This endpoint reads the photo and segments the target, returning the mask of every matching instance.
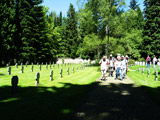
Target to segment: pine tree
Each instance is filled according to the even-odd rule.
[[[59,21],[59,26],[62,26],[62,12],[60,12]]]
[[[143,13],[142,12],[139,6],[138,5],[136,12],[137,10],[137,14],[138,12],[137,20],[136,24],[138,29],[143,29],[144,21]]]
[[[159,5],[160,7],[160,2],[157,0],[146,0],[144,1],[145,9],[144,8],[145,16],[145,22],[143,34],[144,38],[144,44],[143,42],[144,48],[145,49],[141,52],[145,53],[143,55],[145,58],[148,54],[150,55],[154,55],[159,56],[160,54],[160,49],[159,51],[160,45],[160,15],[159,13],[160,9]]]
[[[2,60],[4,65],[5,64],[9,62],[12,62],[13,61],[14,53],[14,49],[15,49],[13,41],[13,36],[15,28],[14,29],[14,24],[13,19],[15,14],[14,13],[14,0],[9,0],[11,1],[5,0],[1,0],[0,3],[0,67],[2,64]]]
[[[130,2],[130,6],[129,7],[134,10],[136,10],[138,8],[137,1],[135,0],[131,0]]]
[[[79,44],[77,40],[78,38],[77,23],[77,21],[75,9],[72,4],[70,4],[69,11],[67,13],[67,24],[66,28],[67,40],[66,46],[68,50],[66,52],[67,56],[74,58],[76,57],[77,48]]]

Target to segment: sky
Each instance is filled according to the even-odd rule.
[[[49,7],[49,11],[55,11],[58,15],[61,11],[64,17],[65,16],[67,15],[67,12],[69,8],[70,3],[72,3],[76,11],[78,11],[77,0],[43,0],[43,1],[42,5],[46,5],[44,6]],[[144,0],[137,0],[138,3],[142,11],[143,11],[144,7],[143,4]],[[125,0],[127,5],[128,7],[130,3],[130,0]]]

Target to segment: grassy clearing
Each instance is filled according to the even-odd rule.
[[[152,96],[152,98],[153,98],[158,102],[160,103],[160,95],[159,97],[160,89],[160,68],[159,66],[155,66],[157,67],[155,68],[154,69],[152,65],[150,68],[150,75],[151,76],[147,77],[147,72],[149,69],[149,68],[146,68],[146,66],[133,66],[128,69],[130,69],[128,73],[128,76],[136,82],[139,86],[143,87],[146,92]],[[155,72],[158,71],[159,75],[158,77],[158,81],[155,80]],[[144,74],[142,74],[142,69],[141,71],[137,71],[139,67],[140,69],[144,68]]]
[[[54,119],[54,120],[65,120],[67,116],[69,116],[72,112],[86,94],[89,91],[93,83],[94,84],[95,80],[100,77],[100,74],[102,74],[98,71],[98,67],[85,68],[85,70],[82,70],[80,71],[80,69],[77,72],[76,67],[77,65],[75,65],[75,73],[72,73],[72,68],[73,66],[69,66],[70,69],[70,75],[67,75],[67,67],[63,66],[63,78],[60,78],[60,69],[56,65],[54,69],[54,75],[53,75],[54,80],[53,81],[50,81],[50,70],[48,65],[48,70],[46,70],[45,65],[42,67],[42,71],[39,71],[39,67],[37,65],[34,66],[34,72],[31,72],[31,66],[28,66],[27,68],[24,66],[24,73],[20,73],[20,66],[18,67],[18,69],[15,66],[12,66],[12,75],[7,75],[7,68],[0,68],[0,111],[1,111],[1,118],[9,120],[10,119],[15,120],[39,119],[39,120],[43,120],[47,118],[47,119]],[[18,88],[18,94],[14,95],[11,94],[11,77],[12,77],[12,75],[18,75],[19,78],[19,88]],[[35,74],[36,72],[40,72],[40,86],[39,87],[35,87]]]

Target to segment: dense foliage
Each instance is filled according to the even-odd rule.
[[[0,2],[0,65],[5,64],[9,62],[14,63],[18,61],[23,62],[29,61],[30,62],[47,62],[56,60],[57,57],[69,57],[74,58],[79,57],[89,59],[99,59],[101,56],[106,54],[107,46],[108,44],[109,54],[111,53],[115,56],[119,53],[123,55],[129,55],[133,59],[140,59],[148,54],[157,56],[160,55],[160,51],[158,49],[160,46],[160,26],[159,13],[160,9],[158,0],[145,0],[144,5],[145,5],[144,14],[144,18],[141,10],[138,5],[136,0],[130,0],[130,9],[124,11],[125,4],[125,0],[77,0],[79,5],[79,10],[80,11],[76,12],[74,7],[71,3],[66,16],[67,17],[63,17],[62,12],[58,13],[53,12],[49,12],[47,7],[41,5],[42,0],[4,0]],[[107,45],[107,40],[109,42]]]
[[[145,22],[143,34],[144,39],[143,44],[144,45],[143,48],[143,54],[145,55],[144,57],[148,56],[146,55],[148,54],[152,56],[154,55],[159,56],[160,54],[160,48],[159,50],[160,46],[160,13],[159,15],[160,11],[160,2],[157,0],[145,0],[144,4],[145,6],[144,12],[145,12],[144,16],[145,18]]]

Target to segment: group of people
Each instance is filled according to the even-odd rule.
[[[120,53],[117,57],[117,59],[112,56],[112,53],[109,58],[108,60],[107,57],[108,56],[102,56],[104,57],[100,60],[99,64],[101,65],[102,79],[102,80],[106,80],[106,75],[107,71],[109,72],[109,76],[113,77],[113,73],[115,69],[116,75],[115,79],[117,79],[119,78],[120,80],[124,79],[126,75],[128,70],[128,66],[129,58],[126,54],[126,56],[120,56]]]
[[[147,59],[146,57],[147,68],[150,68],[151,61],[153,62],[153,66],[155,69],[157,62],[158,64],[158,60],[160,63],[160,59],[157,59],[155,55],[154,56],[152,61],[149,55],[148,55]]]

